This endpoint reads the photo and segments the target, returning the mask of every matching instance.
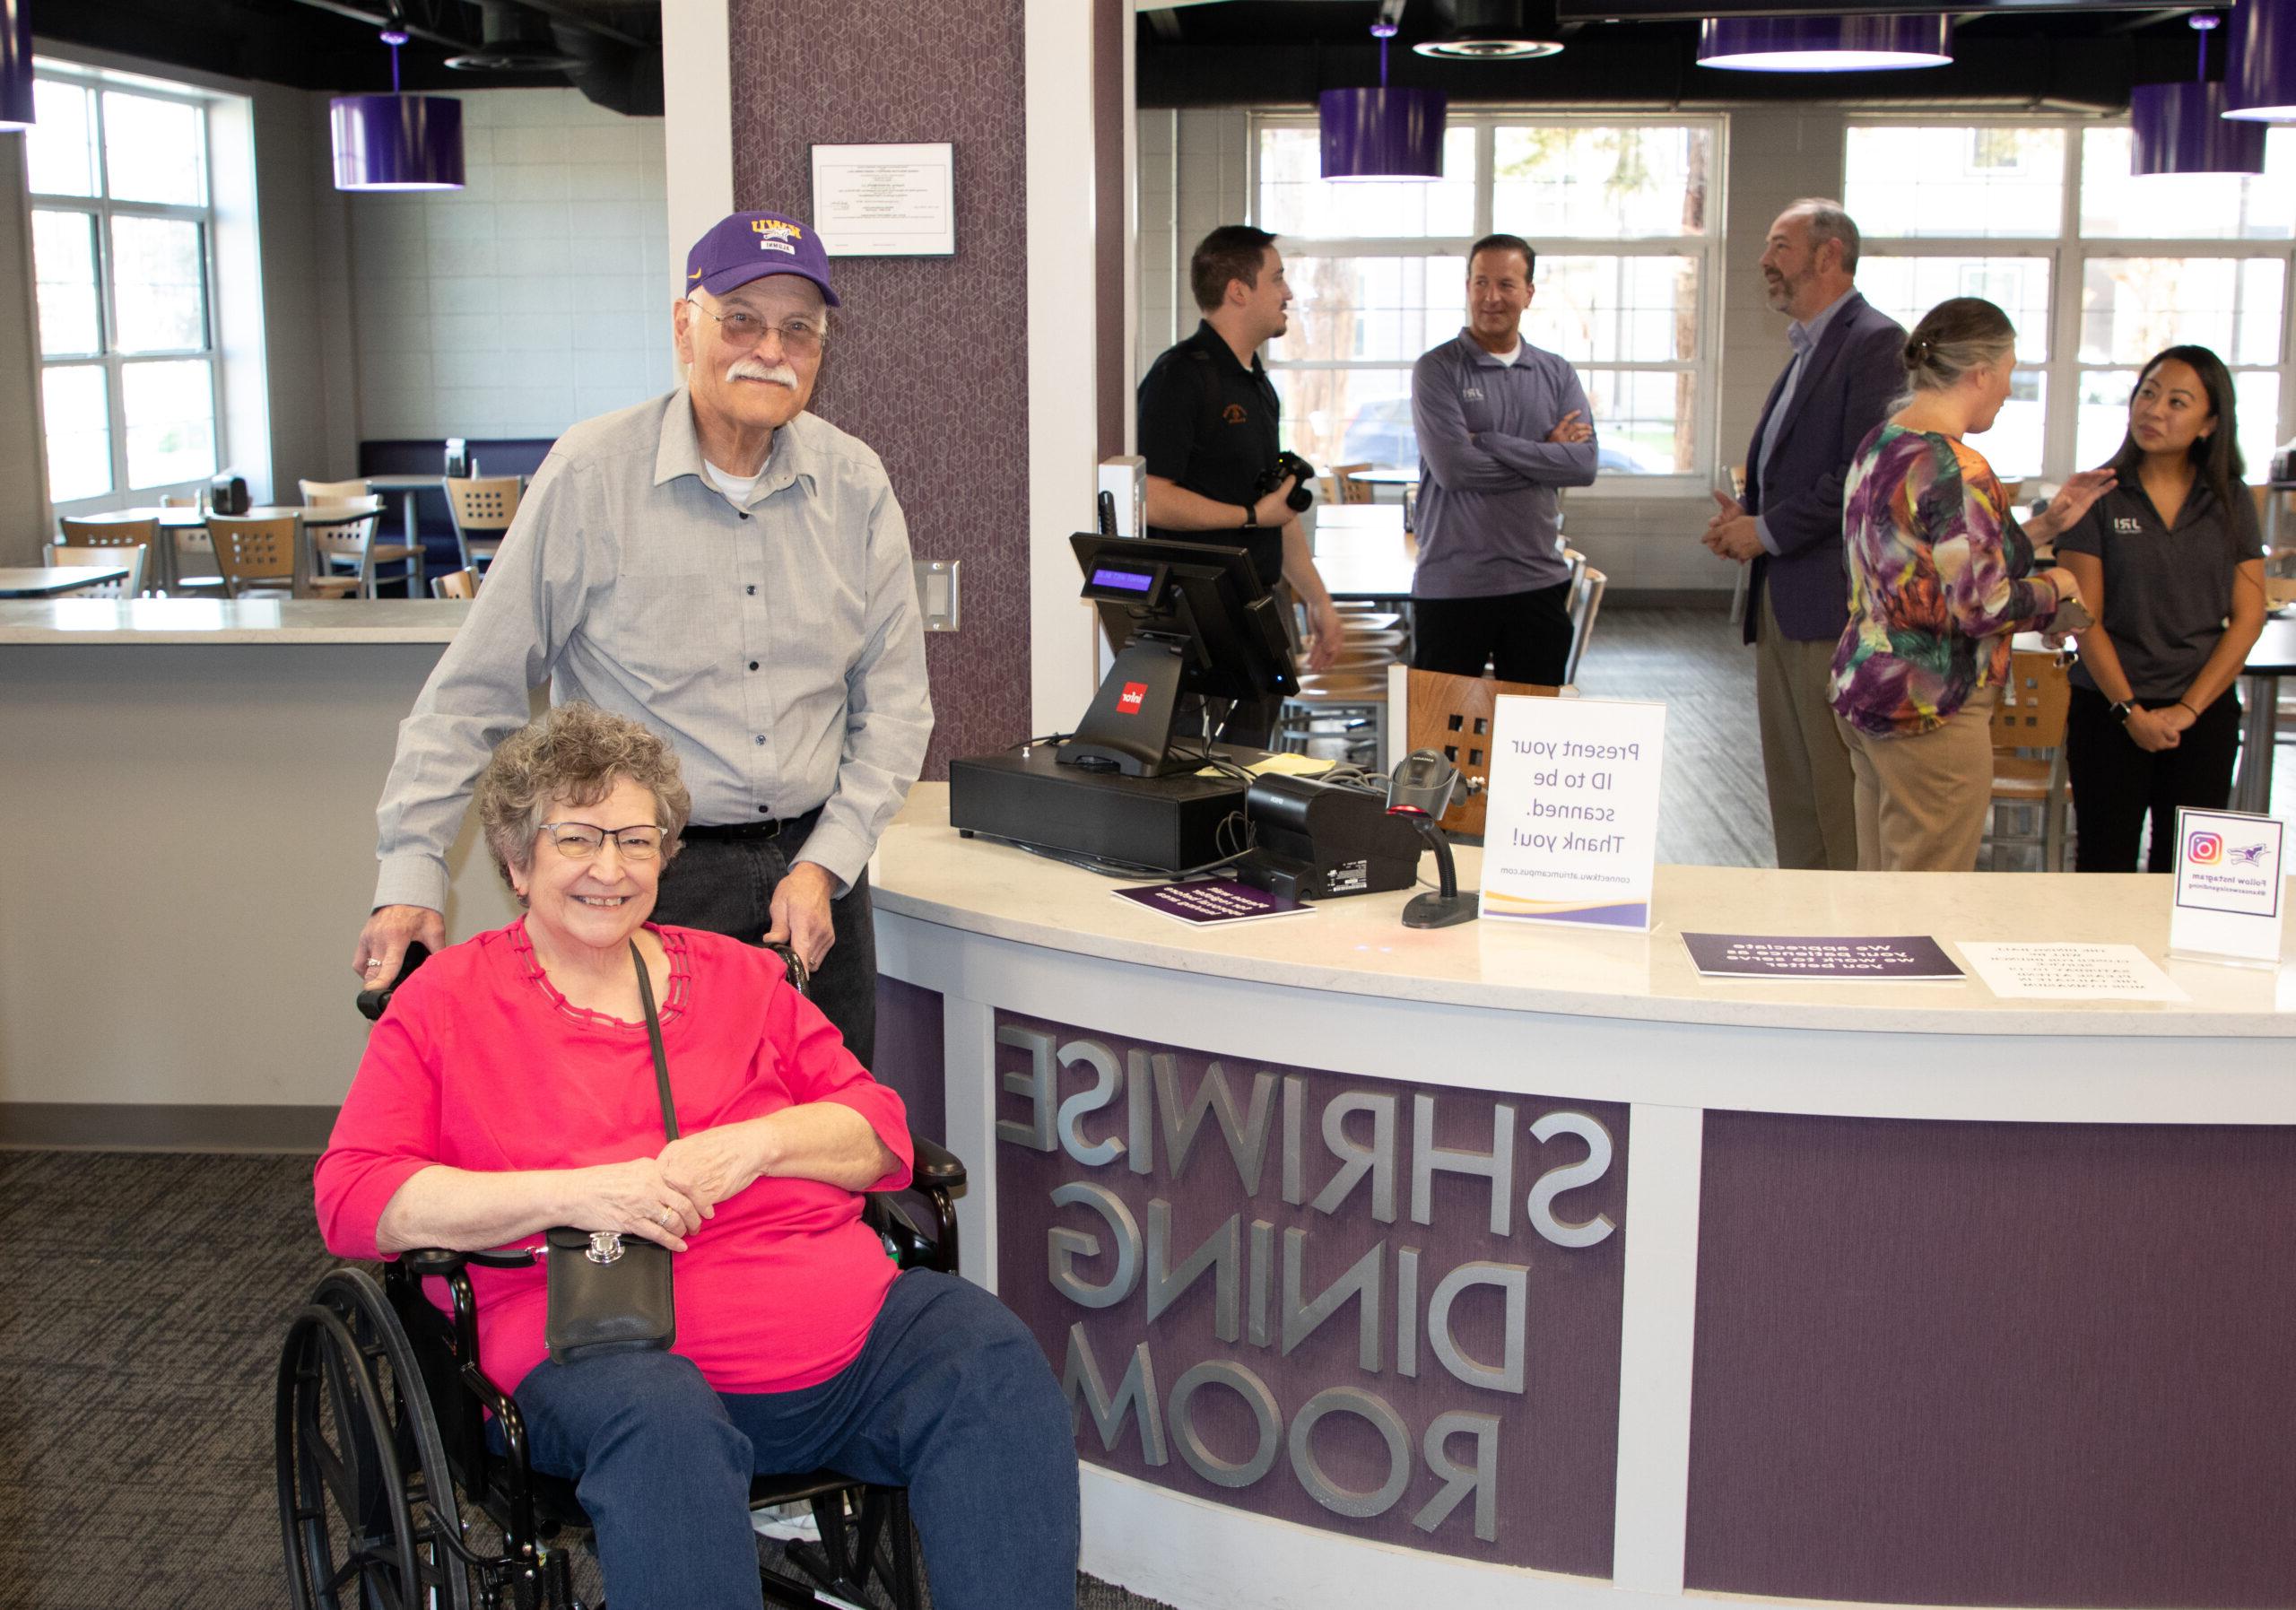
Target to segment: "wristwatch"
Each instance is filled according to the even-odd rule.
[[[2132,701],[2121,701],[2113,702],[2110,707],[2112,714],[2120,724],[2126,726],[2136,708]]]
[[[1241,529],[1256,529],[1258,524],[1255,504],[1248,502],[1243,504],[1244,517]]]

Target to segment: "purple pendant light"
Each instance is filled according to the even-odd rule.
[[[2220,20],[2212,13],[2195,13],[2187,20],[2198,33],[2198,67],[2194,82],[2137,85],[2131,90],[2132,175],[2142,176],[2221,173],[2257,175],[2263,173],[2266,129],[2259,123],[2228,120],[2224,84],[2207,81],[2208,37]]]
[[[0,0],[0,132],[30,128],[35,121],[35,99],[32,67],[33,43],[28,0]]]
[[[1370,30],[1380,40],[1380,86],[1324,91],[1318,98],[1322,177],[1326,179],[1358,180],[1438,179],[1443,177],[1443,146],[1447,116],[1447,97],[1439,91],[1387,87],[1387,46],[1397,27],[1383,19]]]
[[[1845,16],[1782,16],[1708,19],[1701,22],[1697,59],[1701,66],[1745,71],[1823,73],[1900,70],[1951,65],[1952,19],[1945,15],[1852,15]]]
[[[394,8],[392,17],[380,37],[391,48],[393,91],[390,94],[335,97],[331,101],[335,187],[342,191],[392,192],[459,189],[465,184],[460,100],[452,97],[410,95],[400,92],[399,48],[409,38]]]
[[[2225,82],[2226,117],[2244,121],[2296,121],[2296,0],[2244,0],[2234,7],[2230,60]]]

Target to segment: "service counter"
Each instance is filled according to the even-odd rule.
[[[1027,1318],[1074,1395],[1085,1473],[1086,1569],[1187,1610],[1392,1605],[1618,1606],[1701,1597],[1893,1605],[2255,1606],[2296,1603],[2296,974],[2169,960],[2167,878],[1991,875],[1873,876],[1664,867],[1650,936],[1484,923],[1433,933],[1403,929],[1398,892],[1203,933],[1110,897],[1109,881],[948,829],[943,788],[925,785],[879,849],[880,1066],[970,1164],[964,1261]],[[1919,934],[1963,940],[2089,940],[2139,944],[2191,998],[2184,1003],[1999,1001],[1980,984],[1705,982],[1676,937],[1683,928],[1748,934]]]

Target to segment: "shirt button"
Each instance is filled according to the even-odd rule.
[[[752,672],[759,670],[759,661],[752,660],[748,663],[748,669]]]
[[[761,746],[764,745],[767,742],[767,737],[763,735],[757,735],[754,740],[755,744]]]
[[[770,807],[765,804],[761,804],[756,806],[757,811],[761,814],[770,814]]]
[[[751,518],[749,513],[745,510],[736,511],[740,519],[746,521]]]
[[[755,585],[750,585],[745,587],[745,592],[749,595],[753,596],[757,590]]]

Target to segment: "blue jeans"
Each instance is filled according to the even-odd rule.
[[[718,1394],[687,1359],[660,1351],[610,1354],[564,1366],[545,1360],[517,1388],[535,1468],[573,1479],[591,1517],[612,1610],[717,1610],[761,1605],[757,1549],[746,1511],[752,1473],[806,1473],[823,1466],[866,1482],[907,1486],[938,1610],[1074,1610],[1079,1543],[1079,1482],[1069,1408],[1043,1354],[1027,1328],[993,1295],[956,1276],[913,1269],[897,1278],[859,1355],[839,1374],[813,1387],[776,1394]]]

